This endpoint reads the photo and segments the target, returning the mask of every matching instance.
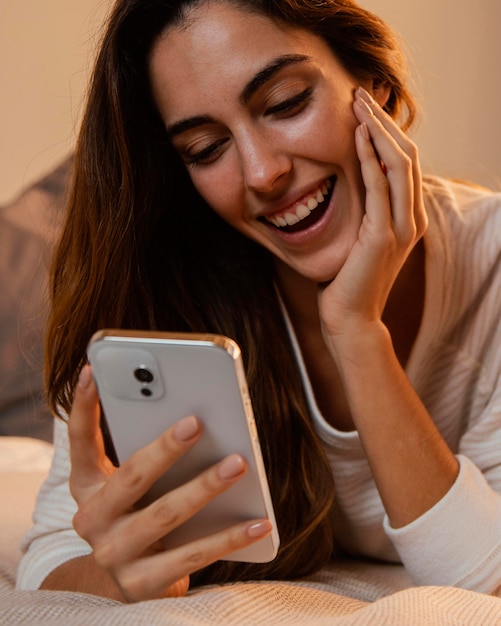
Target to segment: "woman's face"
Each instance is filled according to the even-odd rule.
[[[354,142],[354,134],[357,122],[352,109],[354,91],[359,84],[339,63],[323,40],[307,31],[278,26],[268,18],[231,7],[223,2],[211,2],[196,8],[182,27],[169,29],[153,48],[150,64],[151,80],[155,99],[174,145],[184,161],[196,188],[214,210],[233,227],[271,251],[277,259],[302,275],[316,281],[330,280],[336,275],[356,241],[364,211],[364,189]]]

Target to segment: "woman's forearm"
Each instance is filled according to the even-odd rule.
[[[388,330],[381,322],[360,333],[354,333],[346,337],[336,337],[330,341],[331,349],[340,370],[355,425],[359,433],[379,491],[392,527],[397,528],[404,526],[421,516],[446,494],[456,479],[459,469],[458,463],[409,381],[396,357]]]

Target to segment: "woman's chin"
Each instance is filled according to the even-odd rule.
[[[327,267],[321,267],[323,268],[302,265],[298,264],[289,264],[280,259],[277,259],[276,267],[277,266],[278,275],[284,277],[288,275],[291,279],[295,275],[297,280],[306,280],[309,282],[322,285],[332,282],[338,274],[340,268],[337,263],[334,268],[332,264]]]
[[[331,260],[321,264],[310,265],[309,267],[297,268],[300,274],[312,281],[320,284],[332,282],[335,279],[342,267],[343,263],[337,259],[335,260]]]

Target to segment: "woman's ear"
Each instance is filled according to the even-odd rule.
[[[391,94],[391,85],[387,82],[385,82],[374,80],[372,86],[372,94],[377,103],[383,108],[385,107]]]

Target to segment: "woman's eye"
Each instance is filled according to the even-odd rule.
[[[216,160],[221,152],[224,145],[227,143],[228,139],[224,138],[210,144],[202,149],[193,151],[189,150],[185,152],[184,159],[188,165],[202,165],[209,164]]]
[[[266,117],[272,115],[285,117],[293,115],[303,110],[303,109],[310,100],[313,92],[313,88],[309,87],[307,89],[275,105],[268,107],[265,112]]]

